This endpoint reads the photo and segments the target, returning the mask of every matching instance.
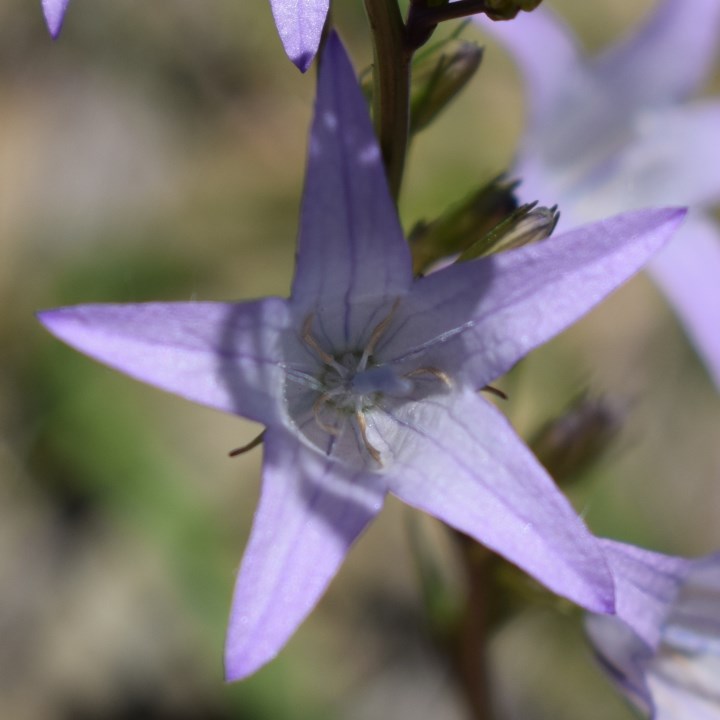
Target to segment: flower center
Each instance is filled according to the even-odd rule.
[[[301,337],[303,343],[322,364],[318,372],[303,375],[302,403],[290,399],[291,414],[305,436],[329,454],[338,442],[352,445],[368,455],[378,465],[383,466],[381,452],[369,437],[367,416],[371,413],[377,418],[387,413],[386,404],[418,399],[427,393],[426,382],[441,383],[449,387],[451,382],[446,374],[436,368],[422,367],[405,373],[397,367],[380,361],[374,355],[377,344],[388,330],[398,305],[397,300],[387,316],[374,327],[364,347],[331,354],[324,349],[313,333],[314,314],[309,315],[303,325]],[[353,450],[348,447],[341,455],[347,456]],[[347,434],[348,427],[355,431]]]

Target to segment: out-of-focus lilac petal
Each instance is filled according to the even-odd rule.
[[[320,69],[316,110],[311,134],[308,167],[302,208],[296,272],[292,292],[292,303],[302,311],[342,307],[342,312],[333,311],[333,315],[344,321],[345,343],[350,341],[355,320],[352,316],[363,300],[371,299],[378,305],[384,298],[399,296],[408,290],[411,280],[410,254],[387,185],[380,152],[369,117],[366,102],[359,88],[350,62],[337,36],[332,33],[328,39]]]
[[[664,639],[669,643],[690,653],[711,653],[720,659],[720,554],[716,553],[707,557],[690,561],[690,566],[675,603],[663,629]],[[720,675],[716,675],[715,694],[720,698]]]
[[[157,303],[114,305],[84,305],[40,312],[39,320],[56,336],[76,349],[130,376],[186,398],[224,411],[245,416],[265,424],[283,422],[282,391],[284,384],[282,337],[289,320],[287,302],[273,297],[259,301],[238,304],[220,303]]]
[[[656,649],[660,641],[660,632],[677,597],[681,585],[691,568],[693,562],[683,558],[664,555],[626,544],[603,539],[602,545],[615,580],[616,592],[616,615],[632,629],[638,637],[652,649]]]
[[[407,503],[423,510],[476,539],[518,565],[552,590],[587,608],[600,612],[612,612],[614,605],[613,581],[599,545],[546,472],[519,438],[501,413],[470,389],[464,388],[406,405],[392,412],[396,421],[402,429],[393,448],[394,458],[387,471],[388,489]]]
[[[544,124],[548,117],[556,113],[555,106],[565,92],[568,79],[583,62],[574,36],[569,28],[557,15],[542,7],[528,13],[521,13],[511,21],[493,21],[484,15],[476,15],[475,20],[482,29],[499,40],[513,56],[524,78],[529,98],[529,113],[532,126]]]
[[[720,234],[715,224],[698,213],[691,213],[687,221],[672,240],[653,260],[649,267],[651,274],[668,298],[699,353],[716,385],[720,390]]]
[[[48,29],[53,38],[57,38],[61,30],[65,13],[70,0],[42,0],[42,7]]]
[[[594,68],[615,91],[619,102],[625,101],[634,107],[668,104],[685,98],[697,89],[707,75],[712,65],[720,36],[720,4],[715,0],[661,0],[640,30],[594,60]]]
[[[329,0],[270,0],[273,14],[277,28],[287,54],[294,64],[303,72],[307,70],[317,52],[329,5]]]
[[[381,476],[349,471],[341,465],[306,447],[296,438],[275,429],[268,429],[266,434],[262,492],[251,535],[237,580],[228,629],[225,656],[226,676],[228,680],[238,680],[250,674],[274,657],[315,605],[339,567],[351,545],[381,508],[385,492]]]
[[[656,709],[655,720],[720,720],[720,555],[715,555],[693,561],[663,629],[663,646],[650,665],[648,672],[648,683]]]
[[[695,560],[665,556],[611,541],[603,541],[603,547],[616,582],[617,616],[590,616],[586,621],[588,634],[603,665],[613,679],[635,704],[653,720],[720,720],[720,555]]]
[[[713,674],[703,679],[710,692],[698,692],[696,679],[692,678],[683,678],[681,685],[676,678],[665,678],[661,675],[653,675],[649,678],[650,688],[656,709],[649,720],[720,720],[720,701],[717,694],[717,679],[720,675],[720,666],[716,663],[714,667],[707,669]]]
[[[611,678],[634,705],[646,715],[652,714],[654,705],[644,669],[645,664],[652,658],[653,652],[630,628],[615,617],[606,615],[588,615],[585,620],[585,628],[588,636],[593,645],[598,659]]]
[[[669,108],[656,112],[641,113],[635,119],[632,140],[623,153],[617,154],[613,162],[597,169],[594,185],[579,195],[575,212],[589,220],[604,217],[613,212],[670,204],[683,205],[698,205],[712,202],[720,198],[720,102],[700,102],[678,108]]]
[[[434,366],[479,388],[506,372],[517,360],[570,325],[631,276],[672,236],[685,214],[684,210],[667,209],[634,212],[582,227],[540,243],[475,261],[454,265],[419,280],[398,311],[398,325],[387,343],[379,345],[376,356],[384,362],[406,362],[422,354],[423,364]]]

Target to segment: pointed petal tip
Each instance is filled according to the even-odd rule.
[[[73,310],[71,307],[59,307],[61,308],[46,309],[34,312],[36,319],[42,324],[45,329],[57,337],[63,340],[63,328],[67,325],[68,321],[72,322]]]
[[[689,207],[669,207],[664,210],[668,216],[668,221],[677,223],[678,224],[684,220],[687,215],[689,211]]]
[[[45,19],[47,28],[50,36],[53,41],[56,41],[59,37],[62,27],[62,18],[54,18],[47,14],[45,14]]]
[[[45,309],[43,310],[39,310],[34,313],[37,320],[48,330],[52,332],[52,328],[55,323],[54,322],[55,317],[59,314],[59,310],[55,309]]]
[[[295,66],[299,69],[301,73],[306,73],[312,63],[314,58],[314,54],[308,52],[295,57],[292,57],[291,60]]]
[[[329,0],[270,0],[271,8],[279,36],[287,56],[300,71],[304,73],[310,66],[317,52],[319,47],[329,8]]]
[[[659,216],[660,224],[665,226],[668,230],[667,235],[663,240],[663,246],[668,242],[686,219],[689,209],[686,207],[669,207],[656,211]]]
[[[65,13],[67,8],[68,0],[42,0],[42,8],[47,28],[52,39],[57,40],[62,29]]]
[[[231,658],[226,655],[224,661],[224,681],[228,684],[238,682],[246,679],[261,668],[265,663],[273,659],[272,657],[261,663],[251,663],[244,662],[242,658]]]

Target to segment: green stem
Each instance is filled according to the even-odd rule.
[[[487,669],[487,645],[489,630],[491,579],[492,554],[469,537],[457,531],[453,531],[466,574],[467,586],[467,602],[455,638],[453,658],[456,675],[465,696],[472,720],[492,720],[493,716]]]
[[[391,193],[396,202],[399,196],[406,158],[409,133],[410,83],[412,51],[407,44],[405,27],[396,0],[365,0],[365,5],[372,33],[374,54],[374,74],[373,110],[375,125],[383,157]]]

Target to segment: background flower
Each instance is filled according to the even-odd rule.
[[[585,57],[568,27],[545,6],[507,22],[494,23],[481,16],[476,20],[511,52],[525,78],[529,116],[514,171],[523,181],[519,191],[526,201],[540,200],[541,204],[561,206],[561,229],[630,209],[679,203],[696,208],[675,242],[650,265],[650,272],[669,299],[718,386],[720,378],[720,232],[704,210],[720,198],[720,101],[691,99],[708,76],[718,49],[720,33],[720,4],[712,0],[660,0],[635,34],[593,58]]]
[[[663,555],[607,540],[604,544],[617,585],[619,614],[627,623],[615,618],[589,616],[587,620],[588,633],[602,662],[612,678],[631,701],[653,720],[717,720],[720,716],[720,556],[691,560]]]

